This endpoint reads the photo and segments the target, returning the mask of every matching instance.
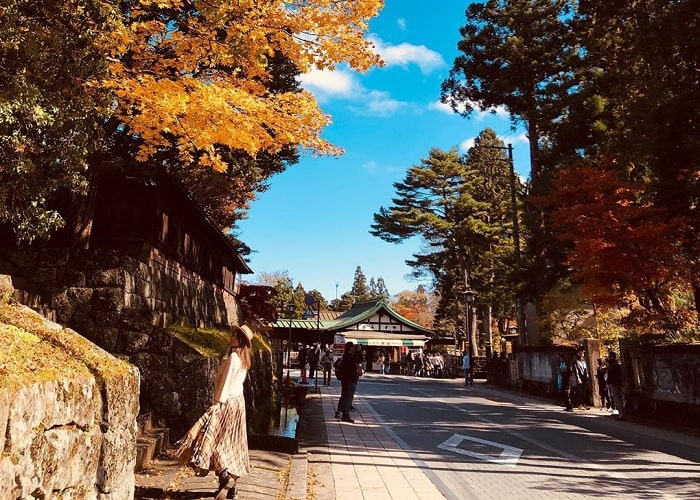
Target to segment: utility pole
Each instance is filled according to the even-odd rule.
[[[514,167],[513,150],[512,144],[508,144],[506,147],[487,145],[474,145],[475,148],[497,149],[507,151],[507,161],[509,165],[511,200],[511,204],[513,229],[514,251],[516,264],[520,269],[521,261],[520,232],[517,205],[516,175]],[[520,293],[516,293],[516,309],[518,336],[518,341],[519,345],[523,345],[527,344],[527,336],[524,306]]]
[[[510,166],[511,203],[513,215],[513,225],[514,249],[516,262],[520,269],[521,261],[520,232],[519,227],[519,220],[517,208],[516,183],[516,176],[514,167],[513,150],[512,144],[507,145],[509,168]],[[519,292],[516,296],[516,307],[518,334],[518,341],[521,346],[527,344],[527,333],[525,327],[525,320],[524,307],[521,295]]]

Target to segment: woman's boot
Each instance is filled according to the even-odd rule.
[[[235,484],[236,480],[233,476],[229,474],[227,470],[225,470],[220,473],[219,478],[219,486],[215,494],[215,500],[224,500],[227,498],[233,498],[233,496],[229,496],[232,489],[235,496]]]

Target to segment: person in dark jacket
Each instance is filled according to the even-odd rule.
[[[347,341],[342,359],[338,368],[338,378],[341,382],[341,395],[336,414],[336,417],[340,416],[341,421],[353,423],[354,421],[349,414],[352,404],[359,376],[358,371],[358,366],[356,361],[354,344]]]
[[[609,352],[608,359],[607,384],[610,389],[613,407],[619,412],[617,420],[625,420],[624,407],[624,403],[622,394],[623,382],[623,375],[621,366],[617,360],[616,352]]]
[[[589,410],[589,393],[589,380],[590,378],[587,364],[585,358],[585,353],[584,349],[577,349],[576,358],[572,366],[572,386],[575,381],[576,399],[578,405],[578,409],[583,410]]]
[[[611,408],[611,400],[608,389],[607,384],[607,372],[608,368],[607,363],[604,359],[598,359],[598,366],[596,374],[601,402],[602,408],[609,409]]]

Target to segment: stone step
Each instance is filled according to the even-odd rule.
[[[169,428],[151,428],[150,430],[137,434],[137,454],[135,471],[139,471],[147,467],[149,462],[155,458],[159,457],[165,451],[169,445]]]

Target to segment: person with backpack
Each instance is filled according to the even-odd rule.
[[[336,413],[336,417],[345,422],[354,423],[349,413],[352,406],[354,396],[359,376],[359,372],[355,357],[355,350],[353,342],[346,342],[344,353],[336,368],[336,376],[341,382],[341,395]]]
[[[327,347],[321,356],[321,364],[323,368],[323,385],[330,385],[331,381],[331,371],[333,363],[333,355],[331,347]]]

